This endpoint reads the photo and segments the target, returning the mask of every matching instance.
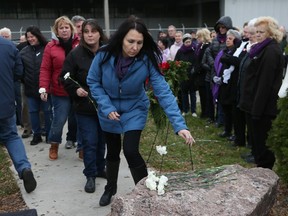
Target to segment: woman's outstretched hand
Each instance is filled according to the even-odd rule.
[[[185,139],[185,143],[188,145],[193,145],[191,144],[195,143],[195,141],[190,132],[191,131],[189,131],[185,129],[181,130],[178,132],[178,135]]]

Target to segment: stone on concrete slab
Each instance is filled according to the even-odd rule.
[[[122,196],[116,196],[111,205],[111,212],[108,216],[145,216],[149,215],[166,216],[166,215],[173,216],[177,215],[190,216],[243,216],[267,216],[272,207],[276,198],[277,187],[279,178],[272,170],[261,168],[245,168],[239,165],[227,165],[219,167],[197,171],[170,173],[163,174],[168,177],[168,186],[165,186],[165,195],[158,195],[156,191],[152,191],[147,188],[145,184],[146,178],[142,179],[135,187],[132,192]]]

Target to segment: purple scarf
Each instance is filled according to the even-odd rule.
[[[249,56],[251,59],[258,55],[272,40],[271,38],[266,38],[265,40],[260,43],[255,43],[257,44],[252,45],[251,49],[249,53]]]
[[[198,44],[197,45],[195,51],[195,55],[198,56],[200,55],[200,52],[202,48],[203,43],[202,42]]]
[[[218,33],[217,35],[217,39],[219,43],[223,43],[226,42],[226,34],[222,34]]]
[[[119,79],[121,80],[126,74],[130,65],[133,63],[134,59],[134,57],[128,57],[126,58],[121,55],[120,55],[117,61],[116,69],[116,73],[117,73]]]
[[[188,46],[185,46],[184,44],[180,47],[180,51],[183,53],[186,53],[193,50],[194,49],[192,44]]]
[[[217,55],[214,62],[214,69],[215,67],[216,76],[220,76],[220,72],[222,67],[222,63],[220,61],[221,57],[223,56],[224,52],[222,49]],[[217,85],[219,84],[213,83],[212,91],[213,99],[214,104],[216,104],[218,97],[219,91],[219,87],[221,86]]]

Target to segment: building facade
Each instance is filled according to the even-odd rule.
[[[191,29],[208,26],[213,26],[219,17],[220,13],[220,7],[219,0],[182,0],[178,1],[172,0],[125,0],[121,1],[113,0],[109,0],[109,15],[110,31],[113,32],[123,20],[132,14],[142,18],[154,37],[161,30],[165,30],[170,24],[175,25],[177,29],[187,32],[191,31]],[[29,0],[25,1],[21,0],[10,0],[0,4],[0,27],[9,27],[13,33],[13,39],[17,40],[29,25],[37,25],[46,35],[48,39],[50,36],[50,28],[53,24],[55,19],[62,15],[66,15],[71,18],[74,15],[78,14],[88,18],[96,18],[104,30],[104,1],[84,0],[70,0],[69,4],[63,1],[49,0],[50,1]]]

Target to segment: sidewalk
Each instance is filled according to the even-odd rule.
[[[31,163],[33,172],[37,182],[37,188],[32,193],[28,194],[25,191],[22,181],[16,176],[17,181],[27,205],[30,209],[36,209],[39,216],[104,216],[110,213],[111,209],[110,205],[103,207],[98,206],[100,197],[104,191],[104,187],[106,184],[106,179],[100,178],[96,178],[96,191],[91,194],[85,192],[84,189],[86,179],[82,172],[84,167],[83,162],[78,159],[78,154],[75,153],[75,149],[65,149],[64,145],[66,141],[65,138],[67,130],[66,124],[63,131],[62,143],[59,148],[59,158],[55,161],[50,161],[48,157],[48,153],[50,145],[43,142],[35,146],[30,145],[31,137],[23,139],[29,160]],[[116,195],[124,195],[132,191],[134,187],[134,183],[129,170],[126,160],[122,153],[121,158],[121,162],[118,180],[118,191]],[[19,129],[18,131],[21,136],[23,130]]]

